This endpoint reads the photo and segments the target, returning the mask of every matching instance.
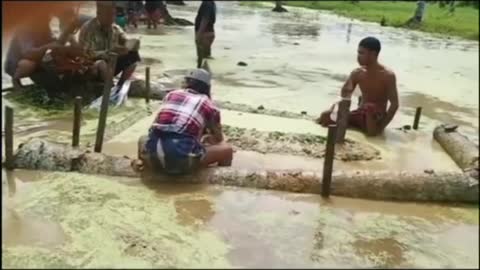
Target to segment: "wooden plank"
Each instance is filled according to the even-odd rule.
[[[113,53],[109,53],[109,63],[110,65],[107,82],[105,84],[103,93],[98,125],[94,150],[95,152],[100,153],[102,150],[104,136],[108,111],[110,96],[115,68],[117,59],[117,54]]]
[[[5,109],[5,155],[6,161],[5,163],[7,170],[13,170],[14,166],[13,145],[14,144],[13,137],[14,112],[13,108],[6,106]]]
[[[322,188],[321,195],[324,197],[329,197],[330,193],[331,182],[333,170],[333,163],[335,152],[334,154],[335,149],[337,125],[329,125],[328,130],[327,144],[326,147],[324,161],[323,173],[322,182]]]
[[[82,97],[78,96],[75,98],[74,109],[73,129],[72,132],[72,147],[77,147],[79,146],[80,136],[81,118],[82,110]]]

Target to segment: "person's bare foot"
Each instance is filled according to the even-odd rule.
[[[132,167],[134,171],[138,172],[142,172],[144,169],[144,165],[142,160],[138,159],[133,159],[131,163],[131,167]]]

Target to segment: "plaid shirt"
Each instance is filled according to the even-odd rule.
[[[107,52],[111,50],[115,47],[125,43],[127,39],[126,33],[122,29],[122,28],[114,23],[110,29],[106,31],[102,29],[99,22],[97,18],[93,18],[82,26],[79,36],[79,45],[88,51],[94,51],[96,57],[100,57],[105,56]]]
[[[183,134],[192,136],[199,139],[203,134],[205,127],[220,124],[220,112],[206,95],[199,94],[192,90],[187,89],[185,90],[176,90],[171,92],[164,98],[162,106],[152,126],[162,131]]]

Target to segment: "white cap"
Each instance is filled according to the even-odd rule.
[[[210,86],[211,76],[209,72],[203,69],[195,69],[191,71],[184,77],[193,79],[204,82],[205,83]]]

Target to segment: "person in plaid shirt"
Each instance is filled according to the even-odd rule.
[[[144,151],[149,157],[149,163],[151,167],[160,169],[169,174],[182,174],[189,173],[200,167],[206,167],[215,163],[221,166],[230,166],[233,158],[233,148],[224,141],[220,119],[220,112],[216,107],[210,97],[210,75],[205,69],[195,69],[186,76],[186,88],[168,93],[165,97],[161,108],[149,131],[148,139]],[[135,160],[134,168],[142,170],[143,166],[143,161]],[[209,135],[203,136],[207,130]]]

